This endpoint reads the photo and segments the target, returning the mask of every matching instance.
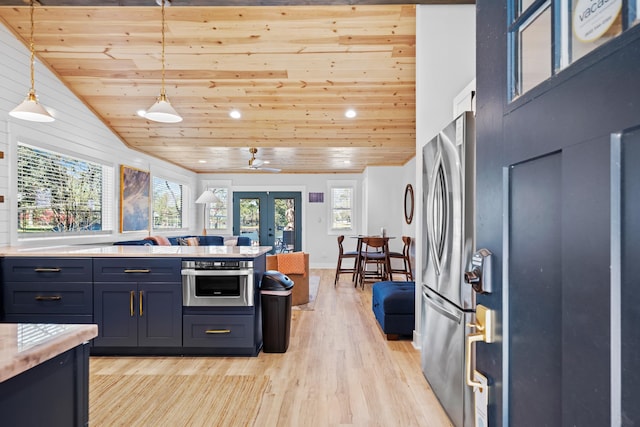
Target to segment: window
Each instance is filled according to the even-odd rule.
[[[208,208],[207,224],[206,228],[213,230],[228,230],[228,188],[209,188],[219,200],[208,205],[209,209]]]
[[[605,43],[619,35],[625,30],[638,22],[637,6],[640,0],[512,0],[509,4],[509,86],[510,100],[515,99]]]
[[[353,229],[353,206],[354,192],[353,187],[333,187],[331,190],[331,229],[344,231]]]
[[[113,168],[90,161],[83,160],[19,143],[17,149],[17,231],[22,238],[45,233],[66,233],[95,232],[112,230],[108,198],[112,196]]]
[[[182,228],[183,199],[182,194],[182,185],[157,177],[153,177],[153,181],[152,185],[153,189],[153,229],[177,229]]]

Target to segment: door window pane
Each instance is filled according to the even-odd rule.
[[[296,227],[295,220],[295,199],[291,198],[276,198],[274,201],[274,214],[275,238],[275,246],[276,252],[287,252],[292,251],[295,245],[295,231]]]
[[[609,40],[622,33],[623,28],[621,8],[622,10],[622,0],[595,1],[589,0],[578,0],[573,2],[572,19],[572,43],[571,58],[573,62]]]
[[[259,198],[243,198],[239,200],[240,220],[239,228],[241,236],[247,236],[251,238],[252,242],[259,242],[260,230],[260,211],[261,207]]]
[[[552,68],[551,8],[546,8],[531,24],[523,28],[520,32],[520,86],[519,94],[524,93],[551,76]]]

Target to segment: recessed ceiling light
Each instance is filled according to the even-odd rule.
[[[205,160],[199,160],[198,162],[203,164],[208,162]]]
[[[230,117],[235,119],[239,119],[241,118],[241,114],[240,111],[233,109],[235,110],[230,111],[229,116],[230,114]]]
[[[345,113],[345,117],[350,118],[355,118],[357,115],[356,111],[352,109],[347,109]]]
[[[349,160],[344,160],[343,163],[346,164],[351,164],[351,161]]]

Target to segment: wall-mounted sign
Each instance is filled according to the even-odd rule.
[[[622,4],[622,0],[577,0],[573,15],[573,30],[576,37],[583,42],[590,42],[596,40],[606,33],[614,22],[621,10]]]

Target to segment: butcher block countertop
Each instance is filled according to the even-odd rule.
[[[97,336],[98,326],[94,324],[39,324],[5,323],[0,325],[0,382],[6,381],[91,339]]]
[[[255,258],[269,252],[273,248],[269,246],[130,246],[122,245],[94,246],[76,245],[62,246],[34,248],[0,247],[0,256],[9,257],[156,257],[201,258]]]

